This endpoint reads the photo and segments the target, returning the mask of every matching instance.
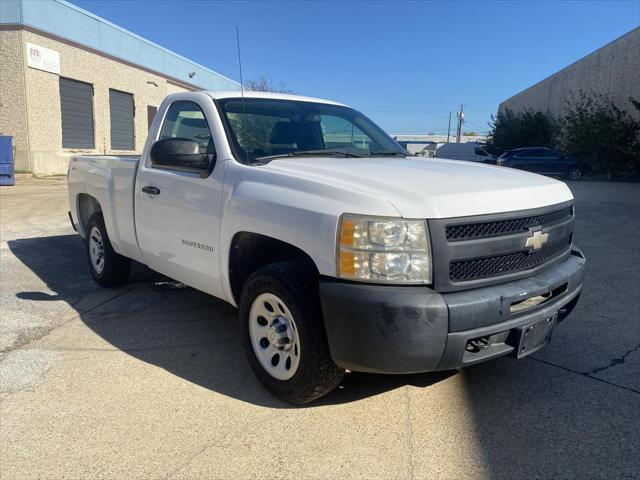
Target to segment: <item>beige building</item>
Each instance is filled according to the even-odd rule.
[[[549,112],[552,116],[559,117],[565,112],[567,101],[581,92],[600,94],[604,94],[620,108],[640,119],[640,113],[629,103],[629,98],[640,99],[640,26],[563,69],[501,103],[498,111],[510,110],[516,112],[528,109],[545,112]]]
[[[69,156],[76,154],[139,154],[144,144],[149,126],[162,99],[169,93],[199,89],[226,90],[239,88],[239,84],[72,5],[61,0],[0,0],[0,134],[13,136],[16,170],[45,175],[66,173]]]

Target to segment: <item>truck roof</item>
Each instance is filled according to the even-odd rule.
[[[328,104],[334,105],[347,106],[341,103],[329,100],[291,94],[244,90],[244,98],[260,98],[286,100],[290,100]],[[233,90],[229,91],[206,91],[206,93],[215,99],[238,98],[242,98],[242,94],[240,90]]]

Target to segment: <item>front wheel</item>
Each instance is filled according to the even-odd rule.
[[[250,366],[263,385],[278,398],[293,404],[302,404],[310,402],[328,393],[336,387],[343,378],[344,370],[336,366],[331,358],[326,338],[317,291],[317,282],[299,266],[291,263],[279,263],[265,266],[254,273],[245,283],[240,304],[240,316],[243,344]]]

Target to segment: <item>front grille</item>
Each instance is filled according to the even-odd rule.
[[[554,242],[550,242],[539,250],[533,252],[523,251],[507,254],[481,258],[468,259],[451,262],[449,266],[449,274],[451,281],[456,282],[484,279],[526,270],[532,269],[542,265],[567,250],[571,244],[571,234]]]
[[[527,231],[530,227],[540,226],[544,227],[567,219],[571,217],[573,208],[569,207],[547,212],[541,214],[517,218],[494,221],[464,224],[448,225],[446,228],[446,237],[448,241],[462,240],[505,235]]]

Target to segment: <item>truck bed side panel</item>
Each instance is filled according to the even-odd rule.
[[[68,179],[70,202],[73,220],[78,226],[79,233],[84,237],[86,235],[84,222],[89,218],[82,218],[79,206],[81,199],[80,195],[84,194],[94,198],[100,205],[109,237],[115,252],[143,263],[143,259],[138,246],[133,215],[135,178],[139,157],[93,156],[79,156],[73,158],[71,162]]]

